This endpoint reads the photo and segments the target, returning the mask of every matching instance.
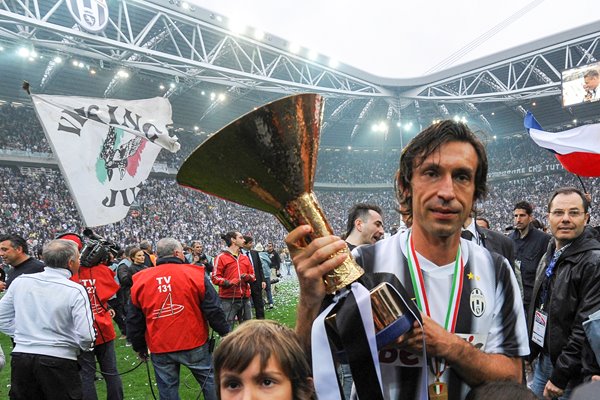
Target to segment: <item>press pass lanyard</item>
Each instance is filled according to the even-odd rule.
[[[454,265],[454,271],[453,280],[448,307],[443,327],[448,331],[454,333],[456,325],[463,284],[464,262],[461,255],[461,246],[459,245]],[[411,231],[407,239],[408,259],[408,265],[417,305],[419,309],[431,318],[431,314],[423,277],[415,249]],[[446,367],[444,359],[440,360],[434,358],[431,364],[432,372],[436,377],[436,381],[439,381]]]
[[[555,251],[555,252],[545,271],[545,277],[542,286],[542,292],[540,306],[540,311],[544,310],[546,303],[551,279],[554,274],[554,270],[559,257],[561,256],[565,249],[569,247],[571,243],[568,244]]]

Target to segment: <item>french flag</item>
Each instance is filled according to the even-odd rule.
[[[524,121],[524,125],[533,140],[540,146],[554,153],[558,160],[566,170],[577,175],[587,177],[600,177],[600,124],[585,125],[564,131],[551,133],[544,131],[531,112],[527,112]]]

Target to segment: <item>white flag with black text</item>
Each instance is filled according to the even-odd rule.
[[[148,177],[161,148],[174,152],[178,151],[180,146],[175,136],[169,136],[168,128],[172,123],[172,110],[168,99],[160,97],[140,100],[119,100],[66,96],[32,95],[34,107],[85,226],[92,227],[117,222],[123,219],[139,193],[144,182]]]

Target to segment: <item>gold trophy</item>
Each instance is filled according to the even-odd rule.
[[[177,183],[225,199],[275,215],[288,231],[304,224],[312,225],[313,233],[306,238],[306,244],[315,238],[333,234],[332,230],[323,213],[313,192],[314,180],[324,99],[318,94],[303,94],[289,97],[270,103],[247,114],[223,128],[198,147],[184,162],[177,175]],[[363,274],[363,269],[349,256],[342,265],[324,277],[327,293],[333,293],[354,282]]]
[[[313,192],[314,180],[324,99],[318,94],[303,94],[283,98],[259,108],[243,116],[220,130],[198,147],[183,163],[177,175],[177,182],[182,185],[275,215],[288,231],[304,224],[312,225],[313,232],[304,239],[306,244],[315,238],[334,234]],[[398,295],[384,284],[371,289],[371,300],[376,333],[383,331],[405,314],[406,309]],[[327,293],[332,294],[358,280],[365,273],[350,255],[342,265],[323,277]],[[391,340],[396,331],[388,329],[385,341]],[[335,327],[335,312],[327,320]],[[340,252],[348,252],[347,248]]]

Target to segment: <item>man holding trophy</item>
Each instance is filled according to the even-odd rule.
[[[383,394],[386,399],[412,399],[427,398],[420,389],[420,370],[428,368],[427,385],[430,399],[464,399],[470,387],[494,380],[522,380],[521,357],[529,353],[526,325],[517,283],[507,260],[461,238],[461,228],[476,202],[486,194],[487,158],[482,144],[464,124],[446,120],[428,128],[415,137],[403,152],[396,180],[397,195],[401,205],[411,213],[413,221],[412,230],[355,250],[356,260],[367,272],[393,272],[420,308],[423,324],[415,322],[412,330],[401,336],[395,344],[379,350]],[[346,243],[334,235],[318,238],[305,247],[298,242],[313,230],[305,224],[293,230],[286,239],[300,282],[300,296],[297,319],[297,331],[308,348],[312,324],[319,312],[327,291],[322,277],[337,268],[348,256],[341,252]],[[425,342],[427,361],[417,355]]]
[[[273,214],[290,233],[286,239],[301,284],[296,329],[306,349],[312,348],[314,382],[319,400],[341,400],[333,356],[350,365],[357,395],[363,400],[404,399],[463,399],[471,386],[488,381],[521,379],[521,357],[529,353],[525,318],[516,280],[506,259],[460,238],[461,229],[475,202],[486,194],[487,158],[482,144],[464,124],[446,121],[431,126],[415,137],[403,152],[397,185],[400,208],[412,216],[412,229],[355,250],[356,260],[349,256],[346,242],[334,236],[313,191],[314,179],[324,101],[320,95],[304,94],[278,100],[255,110],[226,126],[196,149],[181,166],[176,179],[180,184]],[[230,159],[235,159],[238,168],[229,168]]]

